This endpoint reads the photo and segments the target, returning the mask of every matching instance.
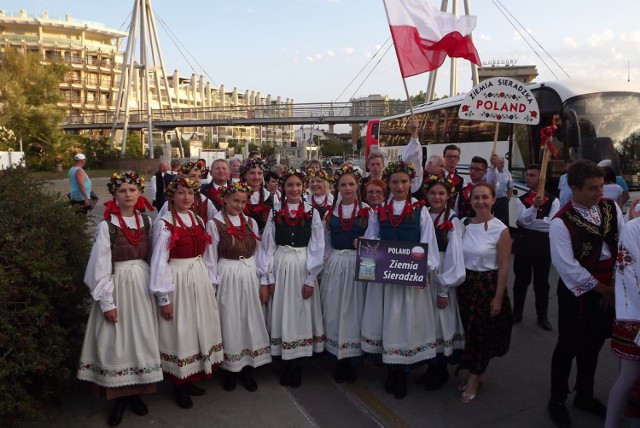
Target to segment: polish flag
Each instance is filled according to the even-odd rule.
[[[424,0],[383,0],[384,2],[402,76],[409,77],[439,68],[447,57],[462,57],[480,66],[480,58],[474,46],[470,35],[476,24],[476,17],[467,15],[459,17],[449,13],[441,11]]]

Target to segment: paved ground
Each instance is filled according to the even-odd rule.
[[[448,384],[439,391],[429,392],[412,382],[424,369],[417,370],[410,374],[408,396],[400,401],[385,393],[382,385],[387,371],[368,362],[359,369],[359,380],[353,384],[335,384],[332,379],[332,368],[324,357],[308,361],[303,370],[303,383],[297,390],[279,386],[276,364],[258,369],[256,375],[259,386],[258,392],[249,393],[240,386],[232,393],[223,390],[218,376],[198,384],[208,390],[204,397],[194,397],[194,409],[184,411],[174,403],[171,385],[163,381],[158,393],[145,399],[150,411],[149,415],[140,418],[128,410],[122,423],[122,427],[203,427],[207,426],[232,427],[260,426],[265,427],[448,427],[542,428],[553,426],[546,414],[550,377],[550,359],[556,341],[557,303],[555,295],[556,273],[552,270],[551,279],[550,319],[555,332],[542,331],[535,322],[533,292],[529,294],[523,323],[514,326],[510,351],[505,357],[492,360],[487,373],[487,379],[472,404],[461,404],[455,386],[463,377],[452,376]],[[64,406],[47,408],[48,426],[65,427],[84,427],[105,426],[111,403],[90,397],[85,386],[79,384],[75,393],[66,398]],[[617,360],[609,351],[607,342],[601,353],[596,377],[595,395],[605,401],[617,374]],[[575,427],[594,428],[603,426],[603,421],[573,408],[569,399],[569,408]],[[94,179],[94,186],[103,203],[107,197],[105,179]],[[53,183],[51,188],[66,192],[66,182]],[[102,217],[101,207],[93,213]]]

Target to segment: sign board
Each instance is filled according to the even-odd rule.
[[[506,77],[496,77],[484,81],[474,87],[462,102],[458,114],[460,119],[532,125],[538,124],[540,119],[539,109],[536,99],[521,81]]]
[[[372,240],[360,238],[358,247],[356,263],[356,280],[359,281],[416,286],[427,286],[428,265],[428,244],[400,241]]]

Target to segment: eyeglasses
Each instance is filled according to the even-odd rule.
[[[446,157],[444,158],[451,159],[460,159],[460,156],[456,155],[447,155],[443,157]]]

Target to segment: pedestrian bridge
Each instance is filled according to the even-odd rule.
[[[343,103],[329,102],[316,103],[257,105],[196,108],[192,107],[153,109],[149,112],[140,110],[130,111],[127,122],[125,113],[120,113],[115,122],[115,112],[69,115],[62,127],[66,131],[110,129],[116,124],[115,129],[123,129],[126,121],[128,129],[147,129],[151,120],[153,128],[167,130],[183,127],[248,126],[273,125],[325,125],[365,123],[372,119],[403,113],[408,109],[407,101],[368,101],[364,102],[347,102]]]

